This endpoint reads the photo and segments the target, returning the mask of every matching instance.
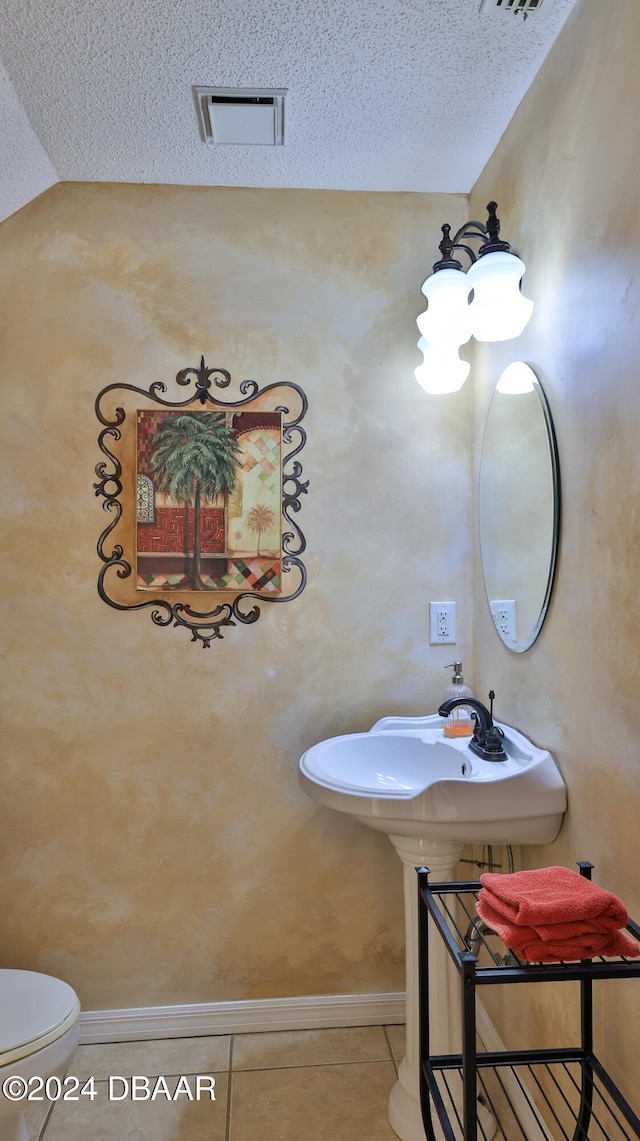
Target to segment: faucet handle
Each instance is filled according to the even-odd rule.
[[[488,753],[504,754],[502,743],[505,733],[499,726],[494,725],[488,730],[483,743],[485,751]]]

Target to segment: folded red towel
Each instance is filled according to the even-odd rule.
[[[590,929],[591,924],[580,922],[561,924],[551,924],[547,928],[514,923],[505,920],[484,898],[481,890],[476,908],[479,916],[519,957],[532,962],[546,962],[592,958],[597,956],[612,957],[624,956],[634,958],[640,954],[640,948],[635,940],[622,930],[615,929],[602,931]]]
[[[637,957],[640,953],[640,948],[636,942],[622,930],[617,930],[599,938],[595,937],[583,941],[579,939],[566,941],[546,942],[534,940],[526,944],[516,953],[522,958],[530,962],[570,961],[597,957],[614,958],[622,955],[631,958]]]
[[[508,922],[537,928],[551,924],[563,926],[572,922],[585,921],[596,922],[598,931],[614,930],[624,927],[628,920],[627,910],[616,896],[569,869],[559,866],[507,874],[485,873],[480,878],[482,889],[479,896]]]
[[[608,920],[590,919],[582,919],[565,923],[539,924],[524,924],[514,923],[496,908],[485,891],[481,890],[478,897],[477,912],[492,930],[497,931],[500,926],[510,932],[512,945],[514,940],[521,942],[525,940],[538,939],[544,942],[552,942],[572,940],[576,938],[597,938],[610,935],[619,928]]]

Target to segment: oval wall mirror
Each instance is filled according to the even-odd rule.
[[[544,392],[533,370],[522,362],[514,362],[505,369],[497,383],[488,411],[482,446],[479,480],[479,530],[482,564],[487,597],[498,633],[505,645],[514,652],[524,652],[534,643],[545,619],[554,577],[559,536],[560,490],[558,454],[551,416]]]

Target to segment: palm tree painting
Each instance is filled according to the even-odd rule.
[[[136,586],[137,590],[236,591],[249,588],[270,594],[281,589],[282,527],[282,412],[256,409],[200,411],[146,409],[137,411],[136,474]]]
[[[215,504],[221,496],[226,497],[233,490],[241,462],[240,457],[241,450],[226,413],[215,411],[170,413],[159,422],[150,447],[149,468],[157,491],[184,505],[184,547],[186,588],[195,591],[209,589],[203,582],[201,563],[201,507],[207,504]],[[193,511],[193,552],[188,549],[188,511]]]
[[[247,525],[249,530],[253,533],[257,533],[257,546],[256,551],[257,557],[260,557],[260,538],[263,531],[271,529],[275,526],[275,516],[273,510],[269,507],[263,504],[258,504],[249,511],[247,518]]]

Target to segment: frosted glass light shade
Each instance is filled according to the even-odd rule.
[[[469,363],[460,359],[456,346],[447,348],[436,347],[428,343],[422,336],[418,342],[418,346],[424,354],[424,362],[414,370],[414,376],[423,389],[430,394],[446,394],[458,391],[463,385],[470,371]]]
[[[472,331],[472,317],[468,300],[471,287],[467,275],[460,270],[452,269],[440,269],[427,278],[422,287],[422,291],[428,302],[428,309],[417,318],[417,324],[421,334],[431,345],[458,347],[470,339]]]
[[[533,308],[533,302],[523,296],[520,291],[520,281],[526,268],[522,260],[512,253],[497,251],[480,257],[470,268],[466,276],[474,295],[470,307],[473,335],[480,342],[493,342],[512,339],[519,336],[529,321]]]

